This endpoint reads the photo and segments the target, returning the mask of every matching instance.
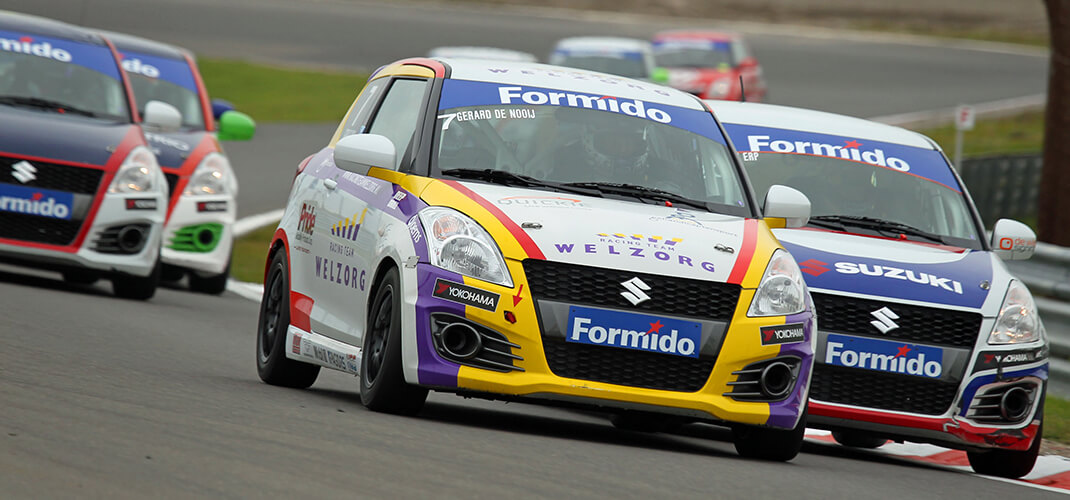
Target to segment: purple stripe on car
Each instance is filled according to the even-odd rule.
[[[419,358],[418,379],[420,384],[442,387],[457,387],[459,365],[445,360],[438,355],[433,343],[430,321],[430,314],[437,312],[449,313],[465,318],[465,305],[433,297],[435,282],[439,278],[461,283],[465,282],[461,275],[425,264],[417,265],[418,296],[416,304],[416,330],[417,350]]]
[[[798,414],[805,406],[812,368],[813,353],[811,340],[815,334],[812,308],[808,307],[807,311],[796,315],[787,316],[786,323],[803,323],[804,327],[805,340],[801,342],[783,344],[780,349],[780,356],[795,356],[800,358],[802,364],[795,387],[789,397],[779,402],[770,403],[770,415],[766,425],[781,428],[791,428],[795,425]]]

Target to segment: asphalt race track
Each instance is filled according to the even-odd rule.
[[[232,294],[213,297],[164,288],[148,304],[114,299],[107,285],[67,286],[56,275],[0,266],[0,498],[293,497],[656,498],[669,497],[742,498],[1041,498],[1051,492],[833,447],[807,444],[799,457],[786,465],[739,459],[723,429],[693,424],[672,435],[618,432],[601,416],[536,406],[466,400],[450,395],[434,395],[417,419],[370,413],[360,405],[356,378],[324,370],[313,389],[302,391],[266,386],[256,377],[254,353],[257,304]],[[557,37],[581,33],[650,34],[662,25],[604,25],[432,7],[398,7],[340,1],[295,3],[272,0],[88,0],[85,4],[52,0],[5,0],[1,6],[179,42],[207,55],[368,68],[442,44],[495,44],[544,54]],[[756,35],[750,38],[766,68],[774,100],[867,116],[913,111],[1043,92],[1044,58],[948,48]],[[265,124],[251,143],[227,145],[241,182],[240,216],[282,207],[296,163],[326,143],[334,124],[306,126]]]

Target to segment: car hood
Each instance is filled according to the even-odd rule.
[[[814,292],[829,291],[981,309],[990,294],[994,272],[993,257],[990,252],[969,250],[952,247],[803,228],[799,229],[775,229],[773,233],[798,262],[809,288]]]
[[[0,122],[0,151],[39,158],[89,164],[104,166],[134,125],[129,123],[115,123],[84,117],[19,109],[2,106],[4,117]]]
[[[175,169],[181,167],[190,158],[194,151],[210,134],[204,131],[180,131],[167,133],[157,132],[146,132],[145,136],[161,167]]]
[[[505,187],[471,182],[459,183],[472,192],[497,220],[478,220],[499,242],[505,257],[518,260],[540,253],[547,260],[574,264],[723,282],[727,281],[738,258],[750,260],[753,250],[743,251],[745,218],[694,210],[554,192]],[[521,245],[502,245],[500,239],[511,237]],[[503,226],[512,235],[506,235],[491,228]]]

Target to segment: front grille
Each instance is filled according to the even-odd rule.
[[[821,331],[853,334],[929,344],[969,348],[974,346],[982,321],[982,315],[975,313],[847,297],[814,292],[813,297]],[[899,318],[893,321],[899,326],[883,335],[870,323],[876,319],[871,313],[885,307],[891,309]]]
[[[168,185],[168,199],[171,199],[177,184],[179,177],[177,174],[171,173],[164,173],[165,178]]]
[[[96,194],[104,172],[100,169],[87,167],[80,167],[43,162],[34,160],[28,162],[37,170],[33,174],[36,178],[25,183],[21,182],[14,177],[14,170],[12,166],[23,161],[22,159],[0,156],[0,183],[5,183],[84,194]]]
[[[714,359],[699,359],[619,348],[572,343],[557,339],[544,337],[543,341],[545,354],[551,371],[557,376],[627,386],[661,390],[685,392],[696,392],[705,385],[715,364]]]
[[[820,364],[815,364],[810,396],[817,401],[888,410],[930,415],[939,415],[945,413],[950,407],[957,393],[958,383],[907,375],[888,374],[870,370],[856,369]]]
[[[0,238],[5,238],[54,245],[68,245],[72,243],[77,235],[84,221],[78,220],[68,220],[4,211],[0,211]]]
[[[578,305],[590,305],[634,311],[646,311],[656,314],[671,314],[729,321],[736,307],[741,292],[738,285],[672,277],[530,259],[523,262],[525,272],[533,298],[558,301]],[[634,306],[620,294],[627,290],[620,284],[637,276],[650,287],[648,300]]]

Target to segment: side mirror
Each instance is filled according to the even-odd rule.
[[[809,219],[811,211],[811,204],[806,195],[796,189],[781,185],[771,185],[765,198],[764,209],[764,217],[769,218],[784,218],[786,228],[798,228],[806,225]]]
[[[991,243],[994,252],[1003,260],[1027,260],[1034,254],[1036,246],[1036,236],[1033,230],[1026,225],[1018,221],[1010,219],[999,219],[992,230]]]
[[[395,169],[396,155],[396,149],[391,140],[381,135],[371,134],[357,134],[344,137],[335,145],[334,156],[335,164],[340,168],[362,175],[366,175],[371,167],[377,167],[391,170]]]
[[[223,114],[229,111],[235,110],[235,106],[228,101],[221,99],[212,99],[211,104],[213,116],[216,120],[219,120]]]
[[[236,111],[231,110],[223,113],[218,120],[218,125],[217,138],[222,141],[243,141],[251,139],[255,133],[256,125],[254,120],[246,114]]]
[[[182,116],[180,111],[172,105],[161,101],[153,100],[146,103],[142,118],[143,124],[156,131],[172,131],[177,130],[181,127],[182,121]]]
[[[669,70],[663,67],[656,67],[652,72],[650,78],[652,82],[657,83],[663,85],[667,85],[670,80],[670,74]]]

